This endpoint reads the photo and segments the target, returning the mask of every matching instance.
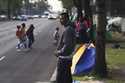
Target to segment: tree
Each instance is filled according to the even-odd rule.
[[[90,0],[84,0],[84,11],[87,16],[89,16],[91,21],[92,21],[92,9],[90,5]]]
[[[106,77],[107,75],[107,69],[105,55],[105,34],[106,28],[105,30],[106,24],[106,11],[105,4],[105,0],[96,0],[96,7],[97,11],[96,9],[97,15],[97,23],[96,32],[97,30],[96,35],[97,33],[96,42],[96,59],[95,64],[96,62],[95,67],[95,74],[96,74],[102,77]]]
[[[8,11],[6,12],[8,16],[8,19],[10,19],[11,15],[18,14],[20,9],[22,5],[22,0],[4,0],[2,1],[4,5],[4,9],[5,9]]]
[[[38,0],[37,5],[38,5],[38,9],[40,12],[41,15],[42,13],[42,12],[48,9],[49,5],[46,3],[44,3],[46,2],[42,0]]]
[[[69,10],[71,10],[71,8],[75,6],[77,9],[78,17],[84,16],[83,15],[82,11],[83,9],[83,5],[82,7],[83,3],[83,0],[61,0],[63,4],[63,7]]]
[[[6,12],[6,4],[4,0],[0,0],[0,14],[5,14]]]
[[[25,9],[25,14],[29,14],[29,10],[30,6],[29,0],[24,0],[24,4],[23,5]]]
[[[11,2],[10,0],[6,0],[7,2],[6,1],[7,5],[7,11],[8,19],[12,18],[11,17],[11,4],[10,6]]]
[[[73,0],[61,0],[63,4],[63,7],[70,10],[74,5]]]
[[[16,15],[20,14],[20,10],[22,6],[22,0],[11,0],[11,7],[12,15]]]

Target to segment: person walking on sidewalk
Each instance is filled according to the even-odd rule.
[[[61,14],[60,18],[60,22],[64,27],[64,31],[61,37],[61,39],[57,48],[56,55],[58,56],[57,71],[56,83],[72,83],[72,81],[71,68],[70,70],[72,63],[72,57],[71,55],[74,50],[75,46],[75,30],[72,26],[69,21],[69,17],[68,13],[65,13],[65,12]]]

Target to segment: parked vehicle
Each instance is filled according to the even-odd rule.
[[[7,16],[5,15],[0,15],[0,20],[6,20],[7,18]]]
[[[45,11],[43,15],[40,16],[43,18],[48,18],[48,17],[50,13],[50,12]]]
[[[13,16],[12,19],[13,20],[25,21],[29,20],[28,19],[27,15],[21,15],[17,16]]]
[[[38,15],[34,15],[31,17],[36,18],[40,18],[42,16]]]
[[[48,15],[50,14],[44,14],[40,16],[43,18],[48,18]]]
[[[57,19],[58,18],[58,14],[52,13],[48,15],[48,19]]]
[[[21,21],[27,21],[28,20],[28,16],[26,15],[21,15]]]

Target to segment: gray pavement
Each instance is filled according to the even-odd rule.
[[[45,28],[45,26],[46,26],[53,21],[49,21],[46,19],[37,19],[33,20],[30,20],[25,22],[26,21],[16,21],[6,22],[2,24],[0,24],[0,51],[1,49],[0,55],[0,57],[2,53],[3,55],[4,51],[6,51],[15,45],[16,45],[17,42],[15,34],[16,29],[16,25],[20,25],[22,22],[23,24],[23,22],[27,24],[27,28],[30,24],[34,24],[36,28],[35,31],[35,35],[36,35],[41,32],[43,31],[41,30]],[[43,25],[42,23],[43,21]]]
[[[34,24],[36,28],[35,31],[35,42],[32,49],[28,51],[25,51],[17,52],[15,46],[16,48],[17,41],[15,36],[16,24],[21,24],[22,22],[15,21],[11,22],[7,22],[3,24],[0,24],[0,62],[0,83],[49,83],[46,81],[49,81],[56,67],[56,58],[53,54],[55,48],[52,43],[53,39],[52,40],[52,35],[56,26],[58,26],[58,25],[57,21],[53,20],[41,19],[37,19],[35,20],[31,20],[26,22],[26,23],[29,27],[29,24]],[[3,32],[7,32],[6,34]],[[1,36],[2,35],[4,36]]]

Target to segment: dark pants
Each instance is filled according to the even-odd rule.
[[[28,46],[28,48],[32,48],[32,44],[34,43],[34,37],[28,37],[29,41]]]
[[[56,83],[72,83],[72,78],[71,71],[70,67],[71,69],[72,60],[70,59],[63,59],[59,58],[57,66],[57,72]]]
[[[21,43],[23,43],[25,49],[26,47],[27,49],[27,37],[25,36],[21,38]]]

